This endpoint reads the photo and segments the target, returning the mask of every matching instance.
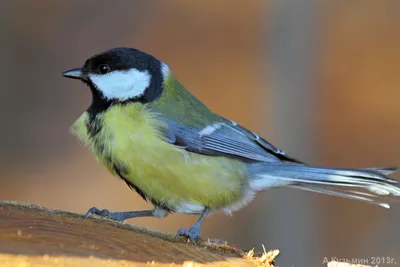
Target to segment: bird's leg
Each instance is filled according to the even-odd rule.
[[[197,244],[195,243],[195,239],[200,239],[201,237],[200,230],[200,226],[202,222],[209,213],[210,212],[209,208],[205,208],[200,217],[189,229],[190,230],[187,230],[183,228],[179,229],[176,235],[176,238],[183,236],[188,238],[191,240],[193,244]]]
[[[91,214],[95,214],[99,216],[109,218],[121,222],[127,219],[139,217],[153,217],[162,218],[166,216],[167,216],[168,212],[165,210],[158,208],[156,208],[152,210],[134,211],[122,212],[111,212],[106,209],[101,210],[95,207],[91,207],[86,214],[86,217],[90,216]]]

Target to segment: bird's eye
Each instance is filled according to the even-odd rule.
[[[101,74],[105,74],[111,71],[111,69],[109,65],[105,64],[101,64],[98,69],[99,73]]]

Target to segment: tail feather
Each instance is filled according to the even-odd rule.
[[[385,202],[392,200],[395,197],[400,196],[400,181],[388,177],[387,175],[400,170],[397,168],[379,168],[349,169],[317,168],[308,166],[291,164],[263,164],[249,169],[254,172],[250,181],[250,186],[253,190],[260,191],[275,187],[287,186],[304,190],[353,199],[378,205],[389,209],[389,205]]]
[[[376,172],[384,176],[386,176],[399,171],[400,169],[399,167],[384,167],[380,168],[362,168],[358,170],[363,170],[367,171]],[[392,179],[389,179],[390,181],[395,183],[399,183],[400,181]],[[383,177],[386,179],[387,179],[387,177]]]
[[[297,186],[289,186],[291,187],[313,192],[325,194],[333,196],[336,196],[349,199],[353,199],[367,203],[373,204],[389,209],[390,207],[389,203],[378,201],[383,197],[378,197],[375,195],[361,192],[343,189],[335,188],[317,187],[309,186],[305,187]]]

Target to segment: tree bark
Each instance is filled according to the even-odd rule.
[[[183,238],[175,241],[173,234],[156,232],[146,229],[101,218],[86,218],[82,215],[66,211],[53,210],[32,205],[0,200],[0,266],[138,266],[144,266],[150,263],[160,266],[180,266],[272,266],[273,258],[280,252],[276,251],[268,253],[260,258],[253,257],[251,253],[224,245],[211,244],[210,242],[200,241],[197,246],[183,242]]]

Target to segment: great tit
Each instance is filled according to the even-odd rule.
[[[184,236],[193,240],[200,237],[200,225],[206,216],[212,212],[221,210],[228,214],[246,206],[252,201],[257,192],[284,186],[353,199],[389,208],[386,200],[393,196],[400,196],[400,182],[387,176],[400,168],[344,169],[312,167],[293,158],[264,139],[233,121],[215,114],[184,88],[171,71],[167,64],[144,52],[131,48],[115,48],[93,56],[86,60],[82,68],[73,69],[63,73],[64,77],[80,80],[91,88],[92,102],[88,109],[75,121],[71,128],[73,133],[113,175],[120,177],[128,186],[155,206],[152,210],[121,212],[111,212],[93,207],[86,213],[108,217],[120,221],[136,217],[151,216],[162,218],[171,213],[200,214],[200,219],[187,230],[183,228],[178,231],[177,236]]]

